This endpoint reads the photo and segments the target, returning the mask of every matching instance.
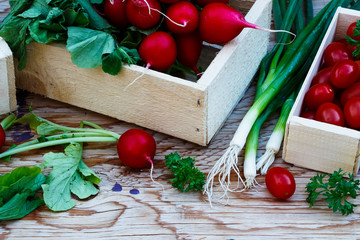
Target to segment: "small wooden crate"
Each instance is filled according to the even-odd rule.
[[[207,145],[225,121],[244,94],[257,70],[260,62],[267,50],[269,41],[269,34],[264,31],[249,29],[244,29],[240,35],[220,49],[205,45],[204,53],[200,60],[200,65],[208,61],[206,70],[200,79],[191,81],[187,79],[172,76],[138,66],[125,66],[117,76],[113,76],[103,73],[101,68],[91,69],[80,69],[71,62],[70,54],[62,47],[55,45],[44,45],[36,43],[29,45],[28,50],[27,66],[24,70],[16,72],[17,82],[17,87],[41,95],[116,118],[202,145]],[[271,21],[271,0],[257,0],[246,16],[247,20],[263,27],[269,28]],[[123,90],[137,77],[144,72],[146,73],[125,91]]]
[[[8,113],[12,111],[16,110],[17,106],[16,100],[15,77],[13,58],[12,52],[5,41],[0,37],[0,115]]]
[[[340,168],[345,171],[356,175],[359,169],[359,154],[360,132],[352,129],[337,126],[299,117],[302,108],[302,104],[306,91],[309,89],[311,81],[318,71],[322,60],[322,55],[327,45],[334,41],[344,38],[347,29],[350,24],[360,18],[360,12],[343,8],[338,8],[321,45],[297,98],[288,119],[285,136],[283,154],[283,159],[288,162],[298,166],[320,171],[328,173],[332,173]]]

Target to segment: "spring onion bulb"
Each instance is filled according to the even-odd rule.
[[[256,166],[256,170],[260,170],[261,168],[261,174],[264,175],[268,172],[267,171],[275,159],[275,155],[279,152],[284,137],[286,124],[289,114],[294,103],[294,100],[295,94],[292,94],[291,97],[286,100],[281,110],[281,112],[279,118],[269,139],[266,145],[266,150],[264,154],[257,160]]]

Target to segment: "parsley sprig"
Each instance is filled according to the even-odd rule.
[[[166,165],[170,168],[172,172],[175,177],[169,180],[172,184],[172,186],[182,192],[187,192],[192,190],[195,191],[201,191],[203,186],[205,182],[205,175],[194,166],[194,158],[192,157],[183,158],[176,152],[175,152],[165,156],[165,161]]]
[[[335,212],[341,212],[342,215],[348,215],[354,212],[354,207],[358,206],[347,199],[350,197],[354,199],[358,196],[359,185],[360,181],[354,179],[354,175],[349,173],[348,175],[348,179],[345,179],[345,174],[340,168],[339,171],[336,171],[332,174],[318,174],[309,180],[312,180],[306,186],[306,191],[309,195],[306,200],[310,205],[309,207],[312,207],[319,196],[322,196],[328,204],[329,209],[331,209]]]
[[[353,57],[357,59],[360,57],[360,41],[356,41],[358,40],[351,38],[348,34],[345,38],[347,42],[348,43],[352,46],[355,46],[356,48],[352,53]],[[356,26],[353,31],[353,36],[355,37],[360,36],[360,20],[357,20],[356,22]]]

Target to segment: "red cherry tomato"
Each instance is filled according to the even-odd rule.
[[[0,124],[0,149],[1,149],[5,142],[5,137],[6,135],[4,130],[2,126]]]
[[[360,74],[360,70],[359,66],[355,61],[351,60],[344,60],[342,61],[337,63],[333,66],[330,77],[331,84],[337,88],[346,88],[353,84],[353,83],[357,81]]]
[[[340,99],[342,106],[345,106],[346,103],[350,98],[355,97],[360,97],[360,82],[357,82],[355,83],[344,90],[341,94]]]
[[[344,114],[345,120],[349,127],[353,128],[354,129],[359,129],[360,127],[360,97],[352,97],[354,98],[350,98],[346,103],[344,107]]]
[[[300,118],[301,117],[309,119],[313,119],[314,121],[315,117],[315,112],[310,110],[306,111],[305,111],[300,114]]]
[[[354,23],[350,24],[347,30],[347,33],[345,33],[353,39],[357,41],[360,41],[360,35],[354,36],[354,31],[356,27],[356,22],[352,22]]]
[[[317,84],[311,87],[310,88],[306,93],[304,97],[304,101],[305,105],[306,106],[311,110],[315,110],[322,104],[326,102],[332,102],[334,98],[334,91],[332,87],[328,84],[322,83],[321,84]]]
[[[318,108],[315,115],[315,120],[327,123],[332,124],[339,126],[344,126],[344,115],[340,107],[333,103],[322,103]]]
[[[324,83],[331,84],[330,81],[330,75],[332,67],[326,67],[328,68],[321,69],[314,77],[311,83],[311,86],[321,83]]]
[[[339,61],[351,59],[351,54],[346,45],[340,42],[333,42],[329,44],[324,51],[323,55],[325,66],[330,67],[330,66],[334,66]]]
[[[126,6],[127,0],[106,0],[104,3],[104,12],[107,19],[112,23],[117,26],[122,28],[127,27],[129,23],[126,14]]]
[[[268,171],[265,177],[265,180],[267,188],[272,195],[280,199],[287,199],[291,197],[294,193],[296,189],[296,185],[295,180],[293,176],[287,169],[280,167],[273,167],[268,170]]]

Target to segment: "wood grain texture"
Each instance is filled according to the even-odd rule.
[[[151,182],[149,178],[149,169],[135,171],[122,166],[119,162],[114,144],[86,144],[83,159],[103,180],[99,185],[100,193],[94,198],[84,201],[77,201],[77,206],[70,211],[57,213],[49,211],[46,207],[42,207],[20,220],[0,222],[0,239],[12,240],[29,239],[110,239],[141,239],[162,240],[181,239],[186,240],[251,239],[360,239],[360,207],[355,208],[355,213],[346,217],[332,213],[323,202],[318,202],[311,210],[306,202],[305,186],[317,172],[283,162],[280,152],[273,166],[284,166],[294,174],[297,185],[296,193],[288,201],[280,201],[273,198],[266,189],[263,176],[257,176],[258,187],[245,192],[235,192],[231,194],[227,205],[216,203],[211,208],[203,195],[196,193],[180,193],[173,189],[167,180],[172,176],[164,161],[164,156],[177,150],[181,156],[194,156],[199,169],[207,173],[227,147],[239,123],[253,101],[255,87],[252,85],[209,145],[204,147],[155,131],[148,130],[155,138],[157,145],[157,152],[154,162],[154,179],[164,185],[165,191],[162,191],[160,186]],[[19,114],[26,114],[30,105],[37,114],[57,123],[75,127],[82,120],[92,121],[107,129],[120,133],[137,126],[116,119],[23,91],[18,91]],[[60,148],[48,148],[15,155],[10,162],[0,162],[0,173],[8,172],[19,166],[27,166],[41,163],[43,154],[52,151],[61,151]],[[26,126],[17,125],[8,130],[6,148],[35,136]],[[264,152],[266,142],[271,132],[275,122],[272,118],[264,127],[261,133],[258,155]],[[115,183],[120,183],[124,189],[120,192],[111,191]],[[135,195],[128,192],[135,187],[140,193]],[[360,204],[359,198],[354,203]]]

